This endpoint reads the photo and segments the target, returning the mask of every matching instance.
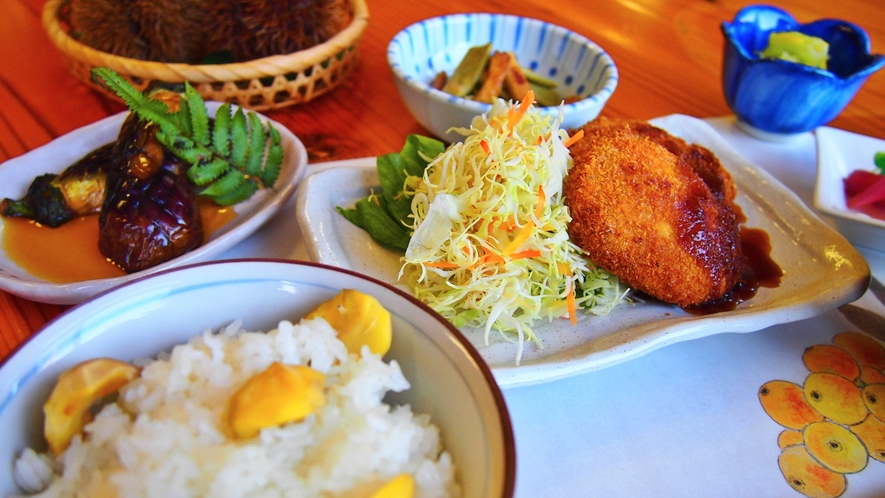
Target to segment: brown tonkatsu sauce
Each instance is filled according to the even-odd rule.
[[[733,310],[740,304],[755,296],[760,287],[774,288],[779,286],[784,272],[780,267],[771,257],[771,245],[769,235],[763,230],[754,228],[740,227],[740,240],[744,259],[742,271],[734,288],[721,299],[698,306],[683,308],[686,312],[698,316]]]

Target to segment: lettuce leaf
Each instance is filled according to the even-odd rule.
[[[402,192],[407,176],[423,176],[425,169],[433,159],[445,150],[445,145],[437,139],[412,134],[408,136],[404,145],[400,152],[378,156],[376,164],[382,191],[380,195],[372,194],[356,202],[353,208],[336,207],[339,213],[352,223],[368,232],[376,242],[385,247],[403,252],[407,249],[411,235],[411,219],[411,197]]]

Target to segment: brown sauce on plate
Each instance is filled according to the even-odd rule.
[[[68,283],[121,276],[126,273],[110,261],[99,251],[98,244],[99,230],[97,213],[76,218],[56,228],[45,227],[33,221],[20,218],[2,218],[2,247],[10,260],[33,276],[52,283]],[[232,207],[220,207],[211,202],[198,201],[204,232],[204,244],[215,231],[237,217]]]
[[[775,288],[779,286],[784,272],[780,267],[771,257],[771,245],[769,236],[764,230],[753,228],[741,227],[740,232],[741,247],[744,255],[744,262],[742,271],[737,283],[730,293],[719,300],[699,306],[684,308],[686,312],[698,316],[733,310],[740,304],[755,296],[760,287]]]

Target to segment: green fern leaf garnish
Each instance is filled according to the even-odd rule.
[[[204,194],[212,196],[217,195],[223,195],[229,192],[232,192],[239,188],[243,183],[247,181],[246,176],[238,170],[233,169],[229,170],[215,182],[204,190]]]
[[[250,137],[247,163],[245,172],[249,175],[256,176],[260,174],[262,166],[264,162],[264,153],[267,137],[260,119],[254,114],[249,114],[249,126],[251,133]]]
[[[238,108],[234,114],[231,123],[231,160],[238,164],[245,164],[248,156],[248,128],[245,116],[241,108]]]
[[[239,187],[233,191],[214,198],[215,201],[220,205],[225,206],[234,205],[249,199],[259,188],[257,183],[250,181],[241,183]]]
[[[182,116],[183,121],[189,121],[191,131],[195,141],[202,145],[210,145],[209,120],[208,113],[202,98],[200,95],[191,85],[187,84],[185,88],[185,93],[182,100],[187,104],[180,108],[181,111],[187,109],[187,114]]]
[[[205,186],[206,188],[200,193],[211,197],[219,192],[218,188],[211,189],[212,183],[228,172],[239,172],[230,168],[228,163],[223,158],[216,158],[211,160],[198,162],[188,169],[187,174],[188,178],[197,186]],[[221,193],[225,193],[222,189]]]
[[[265,186],[274,185],[281,171],[281,167],[284,157],[284,152],[281,143],[281,137],[278,131],[273,127],[269,126],[270,136],[270,144],[265,163],[265,168],[260,177],[262,182]]]
[[[226,156],[230,155],[230,131],[231,127],[230,104],[225,102],[217,111],[213,131],[213,151],[221,155]]]
[[[114,91],[131,110],[138,109],[137,113],[141,118],[154,122],[164,131],[169,131],[179,128],[174,118],[169,112],[168,106],[162,101],[151,99],[135,89],[128,81],[112,70],[102,67],[92,69],[92,79]]]
[[[181,134],[189,137],[193,136],[194,132],[190,115],[190,107],[189,103],[186,99],[182,98],[179,104],[179,111],[174,115],[179,125]]]
[[[185,161],[189,164],[195,164],[203,160],[204,155],[202,149],[198,147],[188,138],[180,136],[170,136],[161,130],[157,132],[157,137],[160,142],[164,144],[170,143],[169,148],[174,150],[177,156]]]
[[[189,164],[187,176],[196,187],[199,195],[208,196],[221,206],[233,205],[248,199],[261,187],[272,188],[278,179],[284,157],[279,131],[268,123],[264,124],[254,112],[245,113],[239,106],[231,115],[231,104],[220,105],[212,122],[200,93],[186,82],[178,111],[171,113],[165,103],[136,90],[127,80],[108,68],[96,68],[91,71],[93,78],[122,98],[132,112],[142,119],[153,122],[158,126],[157,139],[174,154]]]

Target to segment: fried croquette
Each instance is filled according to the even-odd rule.
[[[662,301],[688,307],[715,301],[732,290],[741,272],[743,260],[734,203],[736,189],[728,172],[709,150],[686,142],[641,120],[614,120],[601,118],[584,126],[584,137],[569,148],[575,163],[565,181],[564,196],[572,218],[569,228],[569,236],[595,263],[609,271],[634,288]]]

